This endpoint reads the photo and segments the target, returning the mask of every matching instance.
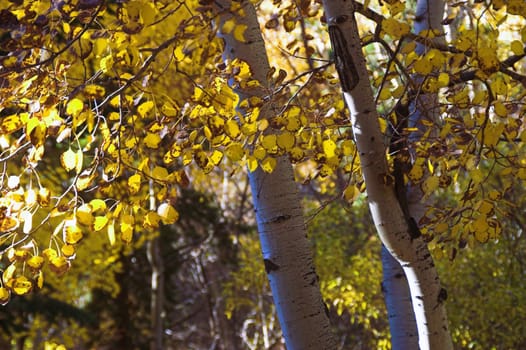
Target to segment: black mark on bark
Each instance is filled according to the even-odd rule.
[[[275,263],[268,259],[264,259],[264,264],[266,273],[269,274],[270,272],[279,270],[279,265],[275,264]]]
[[[347,43],[341,29],[335,25],[329,25],[328,29],[331,43],[334,52],[335,64],[343,91],[346,92],[350,92],[358,84],[359,76],[351,55],[349,52]],[[334,20],[336,23],[341,16]]]

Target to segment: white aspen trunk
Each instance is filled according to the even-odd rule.
[[[411,295],[407,281],[403,269],[400,264],[382,244],[381,258],[382,262],[383,274],[382,288],[388,316],[391,338],[391,346],[392,350],[403,350],[418,349],[418,333],[411,300]]]
[[[259,169],[249,174],[252,194],[264,262],[278,316],[286,345],[288,350],[308,350],[336,349],[335,342],[321,294],[314,266],[310,243],[308,239],[298,189],[294,179],[292,166],[288,158],[282,157],[277,159],[277,165],[272,173],[266,173]],[[247,25],[243,42],[236,40],[232,32],[218,34],[225,40],[224,59],[240,59],[248,63],[251,69],[253,79],[258,80],[263,88],[267,86],[266,76],[270,68],[255,9],[249,0],[235,1],[221,0],[216,2],[219,16],[219,29],[227,21],[234,19],[237,25]],[[252,96],[264,97],[265,89],[240,89],[236,91],[242,100]],[[274,113],[270,102],[261,108],[260,118],[270,118]],[[238,10],[232,10],[232,5],[242,8],[242,13]]]
[[[151,331],[150,350],[160,350],[164,349],[163,344],[163,336],[164,332],[163,321],[164,299],[164,264],[161,250],[160,235],[151,239],[147,244],[147,257],[152,269],[151,278],[151,291],[150,314]],[[154,211],[158,208],[156,206],[155,195],[153,185],[153,180],[150,180],[149,185],[149,208]]]
[[[384,245],[403,268],[408,281],[418,330],[420,349],[448,350],[453,348],[448,326],[443,297],[444,292],[440,285],[438,275],[431,256],[428,251],[426,244],[406,219],[395,194],[393,182],[390,178],[386,155],[386,150],[378,120],[378,116],[361,46],[358,30],[354,14],[353,2],[344,0],[324,0],[323,4],[333,47],[336,66],[341,82],[345,100],[350,111],[352,125],[356,144],[360,158],[364,180],[366,184],[370,209],[376,228]]]

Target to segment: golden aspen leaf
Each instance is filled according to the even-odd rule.
[[[55,249],[51,248],[47,248],[42,252],[42,256],[44,256],[48,261],[49,262],[54,258],[58,256],[57,252]]]
[[[271,135],[265,135],[262,137],[261,144],[265,150],[270,151],[277,148],[277,136],[273,134],[269,134]]]
[[[9,302],[10,298],[10,291],[6,288],[2,286],[1,288],[0,286],[0,305],[4,306]]]
[[[108,55],[102,58],[99,63],[99,66],[102,72],[107,74],[107,73],[111,71],[112,67],[113,67],[114,61],[112,54],[108,54]]]
[[[116,240],[115,231],[115,222],[113,219],[107,226],[107,233],[110,244],[112,246],[114,245]]]
[[[68,244],[75,244],[79,242],[83,237],[82,231],[80,227],[77,225],[76,220],[68,220],[70,221],[66,222],[64,227],[65,235],[64,241]]]
[[[277,160],[275,158],[271,157],[267,157],[261,162],[261,166],[262,170],[268,173],[272,173],[275,168],[277,164]]]
[[[497,190],[491,190],[488,194],[488,198],[491,200],[498,200],[502,198],[502,193]]]
[[[0,232],[4,233],[15,229],[19,226],[19,224],[18,220],[15,219],[10,217],[5,217],[1,219],[0,220]]]
[[[494,104],[494,108],[495,112],[499,117],[503,117],[503,118],[507,117],[508,113],[506,106],[501,102],[500,101],[496,101]]]
[[[212,154],[210,155],[209,159],[211,163],[212,164],[216,166],[220,163],[223,158],[223,154],[222,152],[218,150],[214,150]]]
[[[151,211],[146,214],[146,215],[143,222],[143,227],[149,229],[157,229],[159,226],[159,222],[161,221],[161,217],[155,212]]]
[[[228,120],[225,125],[225,132],[229,137],[233,139],[237,138],[240,134],[240,129],[238,123],[234,120]]]
[[[359,196],[361,192],[360,191],[357,187],[356,185],[352,184],[348,186],[347,186],[343,193],[344,197],[347,201],[351,203],[355,201]]]
[[[431,73],[433,68],[433,66],[429,61],[426,56],[425,56],[415,61],[413,67],[416,73],[423,75],[427,75]]]
[[[106,216],[96,216],[93,223],[92,228],[95,232],[101,231],[107,225],[108,221],[108,217]]]
[[[20,276],[15,279],[15,280],[12,287],[13,292],[18,295],[24,295],[30,292],[32,288],[32,282],[24,276]]]
[[[0,127],[0,134],[1,134],[5,135],[10,134],[20,129],[23,125],[23,123],[19,115],[9,115],[1,120]]]
[[[442,222],[438,224],[434,227],[434,230],[433,230],[435,234],[440,234],[446,232],[449,228],[449,227],[448,223],[444,222]]]
[[[421,179],[422,178],[424,174],[424,170],[422,166],[422,165],[415,164],[412,168],[408,175],[409,179],[413,181],[417,181]]]
[[[355,145],[354,144],[351,140],[344,140],[341,145],[342,152],[344,156],[349,156],[354,154],[356,149]]]
[[[448,73],[443,72],[441,73],[440,73],[437,79],[437,80],[439,87],[445,87],[449,85],[450,78]]]
[[[511,42],[510,47],[512,52],[516,55],[520,55],[524,54],[524,44],[523,42],[518,40],[515,40]]]
[[[121,216],[120,222],[121,240],[122,240],[126,243],[130,243],[133,237],[133,234],[135,221],[133,216],[126,214],[125,214]]]
[[[144,144],[149,148],[154,149],[158,148],[159,145],[161,141],[161,139],[160,135],[156,133],[152,133],[148,132],[146,137],[144,139]]]
[[[494,207],[492,203],[486,200],[483,200],[479,202],[477,206],[478,209],[477,209],[480,214],[482,214],[486,215],[492,212]]]
[[[78,191],[82,191],[87,189],[87,188],[91,186],[96,176],[95,173],[91,174],[92,175],[87,174],[81,175],[77,178],[76,183],[76,187]]]
[[[177,116],[179,112],[179,108],[170,103],[164,103],[161,108],[161,112],[167,117],[175,117]]]
[[[435,176],[429,176],[422,184],[422,191],[423,191],[425,195],[429,195],[439,187],[439,177]]]
[[[62,246],[61,249],[62,254],[67,257],[72,257],[75,253],[75,247],[72,245],[66,244]]]
[[[139,191],[141,184],[141,175],[138,173],[137,173],[129,177],[127,183],[131,194],[135,194]]]
[[[175,223],[178,219],[179,217],[179,213],[177,212],[173,206],[167,203],[161,203],[157,209],[157,213],[161,219],[164,224],[171,224]]]
[[[44,263],[44,259],[42,256],[34,255],[36,256],[32,256],[29,260],[28,258],[27,262],[26,262],[29,267],[36,270],[40,269],[43,265]]]
[[[245,152],[241,144],[237,143],[231,143],[226,147],[225,152],[226,155],[231,161],[236,162],[240,161],[244,156]]]
[[[42,270],[38,271],[36,279],[38,289],[42,289],[44,281],[44,275]]]
[[[77,168],[78,167],[78,163],[79,161],[77,152],[75,152],[70,148],[60,156],[61,165],[66,171],[70,171]]]
[[[302,160],[304,156],[304,151],[299,147],[293,147],[290,151],[290,157],[293,162],[298,162]]]
[[[263,147],[259,146],[253,151],[253,155],[257,160],[261,160],[265,158],[267,154],[266,150]]]
[[[163,180],[167,180],[168,176],[169,178],[169,173],[167,169],[163,167],[159,166],[155,166],[152,171],[151,176],[155,178],[156,179]]]
[[[89,84],[84,88],[84,92],[88,97],[95,98],[102,98],[105,96],[106,92],[105,88],[102,86],[94,84]]]
[[[66,109],[66,113],[73,116],[77,116],[84,108],[84,102],[77,98],[74,98],[67,103]]]
[[[51,270],[58,275],[62,275],[63,274],[69,269],[70,265],[69,261],[67,260],[65,256],[56,256],[49,261],[49,266],[50,270]]]
[[[383,31],[394,39],[398,39],[407,34],[410,32],[410,26],[406,23],[401,22],[393,18],[387,18],[382,21],[382,22],[381,26]]]
[[[287,151],[288,151],[293,148],[293,147],[295,143],[295,135],[289,132],[283,132],[277,136],[277,145],[281,148]]]
[[[247,156],[247,163],[248,169],[250,172],[254,172],[257,168],[258,167],[258,163],[257,159],[253,156],[249,156],[248,158]]]
[[[324,153],[327,158],[331,158],[335,156],[336,154],[335,152],[337,147],[336,143],[331,139],[327,139],[322,142],[322,146],[323,150]]]
[[[145,101],[147,102],[143,102],[137,109],[137,111],[142,118],[145,118],[152,109],[153,109],[154,105],[153,101]]]
[[[10,264],[3,272],[2,277],[2,281],[6,282],[12,279],[15,273],[16,269],[16,265],[13,263],[14,264]]]
[[[90,201],[89,204],[91,207],[93,212],[102,211],[106,210],[107,206],[105,201],[101,199],[94,199]]]

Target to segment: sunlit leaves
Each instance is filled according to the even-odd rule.
[[[78,173],[82,170],[83,154],[81,150],[76,151],[76,152],[69,148],[66,152],[62,153],[61,157],[60,158],[61,163],[64,169],[69,172],[69,171],[74,170]]]

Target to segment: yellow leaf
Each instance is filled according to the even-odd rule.
[[[146,215],[143,222],[143,227],[151,229],[155,229],[159,227],[159,223],[161,219],[161,217],[155,212],[149,211]]]
[[[19,276],[14,281],[12,289],[14,293],[18,295],[22,295],[26,294],[30,292],[32,288],[32,284],[30,280],[29,280],[24,276]]]
[[[406,23],[401,22],[395,19],[390,17],[391,18],[387,18],[382,21],[382,28],[384,32],[390,36],[395,40],[400,38],[404,35],[409,33],[410,31],[410,26]]]
[[[2,219],[0,219],[0,232],[3,232],[1,233],[7,232],[13,230],[19,226],[19,224],[18,220],[15,219],[10,217],[5,217]]]
[[[99,66],[103,73],[107,73],[106,74],[112,69],[114,61],[113,58],[112,54],[109,54],[101,59],[99,65]]]
[[[439,178],[436,176],[430,176],[423,182],[422,187],[422,191],[423,191],[425,195],[429,195],[439,187]]]
[[[240,133],[240,129],[238,123],[234,120],[228,120],[226,123],[225,128],[225,132],[230,138],[234,139],[238,137]]]
[[[151,176],[155,178],[156,179],[163,180],[167,180],[167,179],[169,175],[168,171],[166,168],[159,166],[155,166],[152,171]]]
[[[327,158],[331,158],[335,156],[336,154],[335,152],[337,147],[336,143],[331,139],[327,139],[329,140],[324,140],[322,143],[324,153]]]
[[[223,154],[222,152],[218,150],[214,150],[212,154],[210,155],[209,159],[212,164],[216,166],[220,163],[223,158]]]
[[[125,214],[121,216],[120,224],[121,236],[121,240],[122,240],[126,243],[130,243],[133,237],[133,233],[135,221],[133,216],[126,214]]]
[[[52,258],[49,263],[49,268],[58,275],[62,275],[64,273],[69,269],[70,265],[69,261],[67,260],[65,256],[59,256]]]
[[[247,159],[247,163],[248,169],[250,172],[254,172],[257,168],[258,167],[258,163],[257,159],[253,156],[249,156]]]
[[[14,263],[10,265],[4,270],[4,271],[2,275],[2,281],[6,282],[13,278],[16,268],[15,264]]]
[[[179,214],[175,209],[174,207],[167,203],[163,203],[157,208],[157,213],[160,217],[164,225],[165,224],[171,224],[175,223],[178,219],[179,218]]]
[[[36,270],[40,269],[43,265],[44,261],[44,258],[41,256],[35,256],[37,255],[33,256],[29,259],[27,261],[27,265],[31,268]]]
[[[70,171],[74,169],[75,169],[78,174],[82,169],[82,165],[83,157],[82,151],[80,150],[76,152],[72,151],[70,147],[66,152],[62,153],[60,159],[62,166],[66,171]]]
[[[42,270],[39,270],[37,276],[36,280],[37,282],[37,287],[40,289],[42,289],[44,281],[44,275]]]
[[[277,145],[277,136],[273,134],[269,135],[264,135],[261,141],[261,144],[267,151],[275,149]]]
[[[106,203],[104,200],[100,199],[94,199],[90,201],[89,204],[94,212],[100,211],[104,211],[107,207]]]
[[[75,253],[75,247],[72,245],[66,244],[61,247],[61,252],[65,255],[63,256],[69,257],[73,256]]]
[[[92,185],[94,178],[95,180],[96,175],[94,174],[88,175],[90,174],[84,174],[86,175],[81,175],[77,178],[76,182],[76,186],[78,191],[82,191],[88,188],[88,187]]]
[[[105,88],[102,86],[94,84],[88,84],[84,89],[84,93],[88,96],[92,98],[102,98],[105,96],[106,92]]]
[[[147,135],[144,140],[144,145],[145,143],[146,147],[154,149],[158,148],[159,144],[161,141],[161,137],[156,133],[152,133],[148,132]]]
[[[7,288],[3,287],[0,287],[0,305],[4,306],[9,302],[10,298],[10,292]]]
[[[82,231],[81,229],[77,224],[75,220],[68,220],[70,221],[66,222],[64,227],[65,235],[64,241],[69,244],[75,244],[79,242],[83,237]]]
[[[135,194],[139,191],[141,184],[141,175],[138,173],[137,173],[133,175],[128,179],[128,187],[130,191],[131,194]]]
[[[234,29],[236,25],[234,17],[224,22],[222,26],[221,31],[226,34],[227,34],[231,33]]]
[[[97,232],[103,229],[107,225],[108,221],[108,217],[106,216],[96,216],[94,220],[92,229],[96,232]]]
[[[281,148],[287,151],[291,150],[293,147],[295,143],[295,135],[289,132],[284,132],[277,136],[277,145]]]
[[[231,161],[236,162],[242,159],[245,153],[243,148],[241,144],[237,143],[230,143],[225,150],[226,155]]]
[[[277,164],[277,160],[276,159],[271,157],[266,157],[261,163],[261,167],[265,172],[270,173],[274,170]]]
[[[147,101],[139,105],[139,106],[137,110],[139,114],[142,118],[145,118],[149,112],[153,109],[154,105],[153,101]]]
[[[3,118],[0,124],[0,134],[6,135],[14,132],[20,129],[23,125],[19,115],[10,115],[4,118]]]
[[[58,255],[56,250],[52,248],[46,248],[42,253],[42,254],[48,261],[49,262],[53,259],[57,257]]]
[[[80,99],[74,98],[67,103],[66,112],[68,114],[72,116],[77,116],[84,108],[84,103]]]
[[[357,186],[352,184],[352,185],[347,186],[347,187],[344,191],[344,197],[347,201],[352,203],[353,202],[358,198],[361,192],[360,191],[357,187]]]

